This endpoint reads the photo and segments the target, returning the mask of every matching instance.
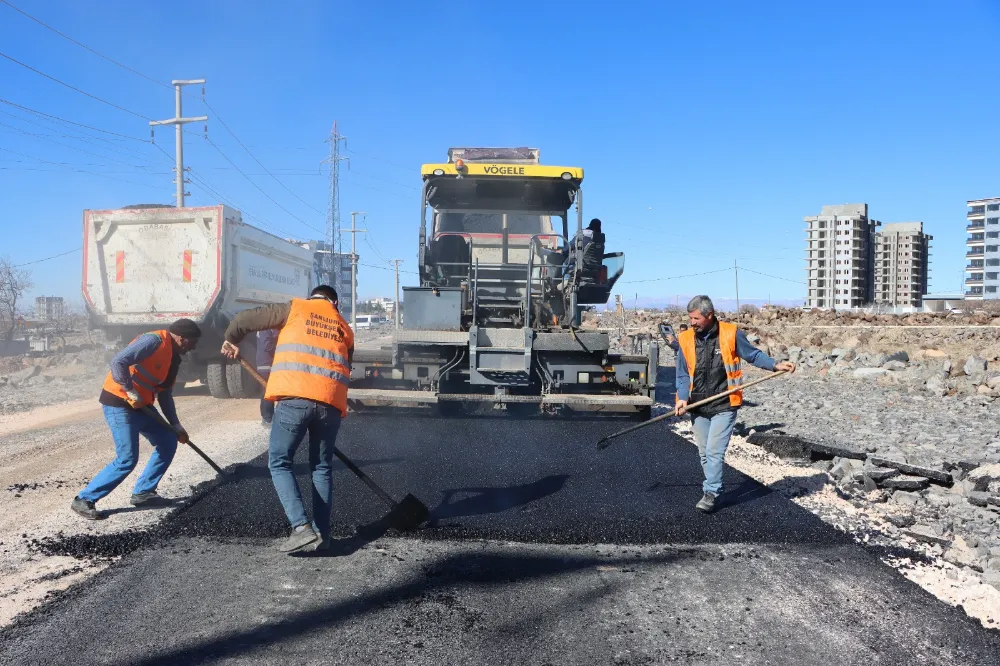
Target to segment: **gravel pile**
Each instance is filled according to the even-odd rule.
[[[727,463],[803,507],[851,537],[886,563],[943,601],[957,606],[989,628],[1000,628],[1000,572],[997,567],[996,513],[970,511],[962,507],[963,501],[955,486],[950,489],[933,484],[921,492],[892,491],[885,489],[866,490],[857,480],[861,475],[850,474],[842,475],[834,468],[844,465],[845,459],[812,465],[792,464],[752,444],[746,438],[736,435],[726,456]],[[693,439],[688,422],[682,420],[673,426],[679,433]]]
[[[68,351],[38,358],[24,357],[6,360],[4,371],[0,376],[0,414],[26,411],[35,407],[54,404],[96,395],[107,369],[103,350],[92,348],[72,348]]]

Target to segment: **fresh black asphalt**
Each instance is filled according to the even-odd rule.
[[[531,420],[354,415],[346,421],[338,444],[395,497],[412,492],[432,509],[427,526],[402,536],[379,525],[386,508],[342,465],[335,472],[334,548],[324,557],[286,557],[274,552],[275,541],[288,530],[262,457],[243,466],[154,531],[87,541],[38,544],[43,551],[98,555],[131,551],[119,564],[22,619],[0,636],[0,663],[552,663],[881,663],[1000,664],[1000,636],[927,594],[811,514],[733,470],[726,469],[727,496],[721,511],[708,517],[693,510],[700,495],[701,471],[694,448],[658,425],[624,438],[605,451],[596,451],[596,439],[628,424],[606,420]]]

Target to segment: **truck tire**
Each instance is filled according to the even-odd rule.
[[[238,362],[231,362],[226,364],[225,368],[226,372],[226,383],[228,388],[228,392],[231,397],[240,399],[261,397],[261,390],[259,384],[242,367]]]
[[[210,363],[207,367],[207,382],[210,393],[214,398],[221,399],[227,399],[231,397],[227,386],[226,377],[226,366],[222,363]]]

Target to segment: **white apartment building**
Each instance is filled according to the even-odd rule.
[[[923,232],[923,222],[885,223],[876,235],[874,265],[874,303],[894,306],[920,308],[922,304],[922,296],[928,292],[930,242],[933,238]]]
[[[823,206],[819,215],[805,217],[807,238],[807,294],[806,305],[813,308],[842,309],[860,308],[873,302],[874,234],[879,222],[869,219],[867,203]]]

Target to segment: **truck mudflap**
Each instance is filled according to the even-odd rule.
[[[473,402],[503,404],[512,403],[531,403],[541,405],[580,407],[631,407],[635,408],[650,407],[655,403],[652,397],[641,395],[598,395],[576,394],[550,394],[538,396],[522,395],[502,395],[469,393],[449,394],[436,394],[429,391],[394,390],[388,389],[352,389],[348,393],[348,401],[374,402],[388,404],[436,404],[442,402]]]

